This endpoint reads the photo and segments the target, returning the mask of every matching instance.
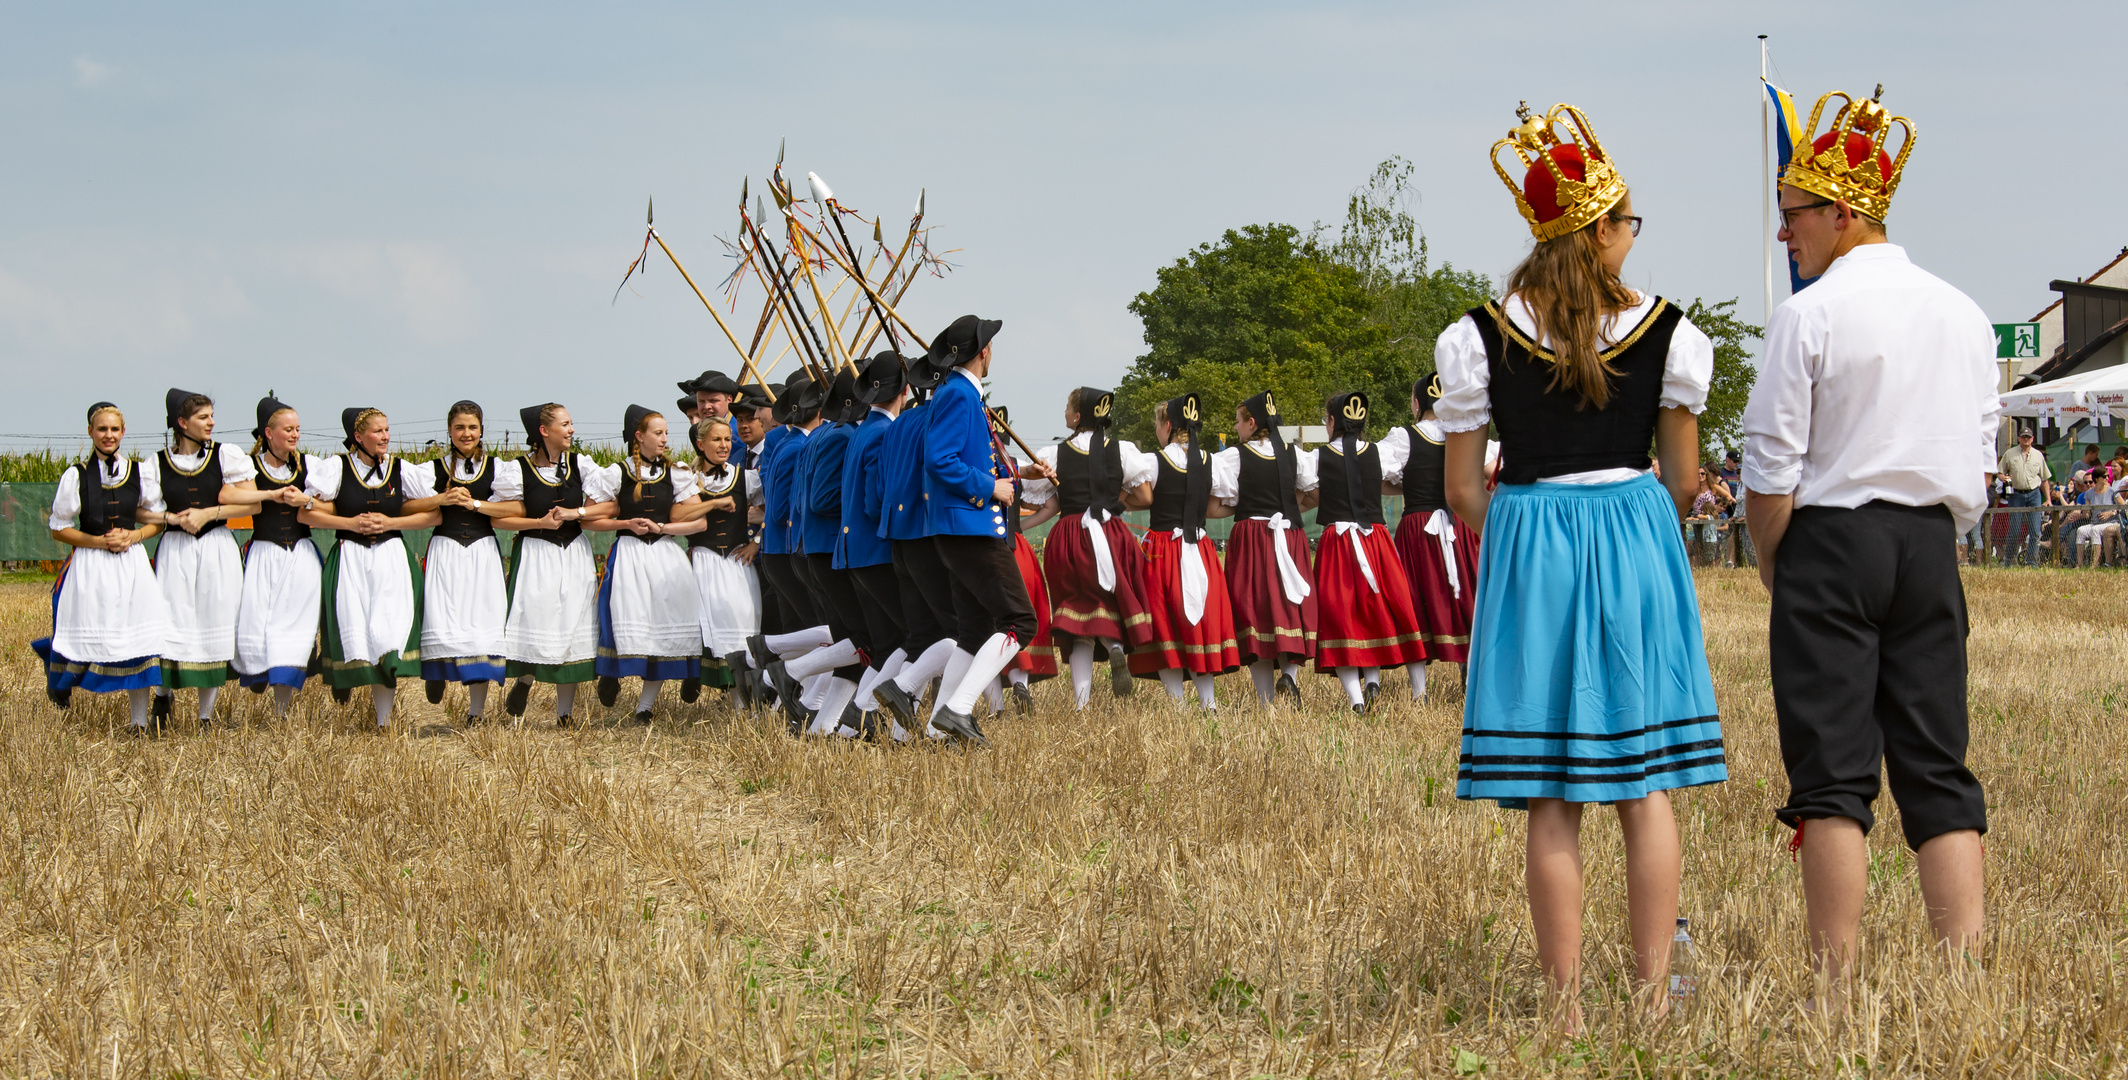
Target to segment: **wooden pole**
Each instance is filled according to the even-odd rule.
[[[740,344],[728,325],[693,280],[691,276],[653,226],[649,228],[649,236],[655,240],[682,275],[687,284],[709,312],[732,346],[742,359],[745,373],[753,376],[754,380],[761,384],[764,393],[774,397],[755,369],[752,359]]]

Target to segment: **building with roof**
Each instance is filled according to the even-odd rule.
[[[2123,247],[2116,257],[2093,274],[2077,280],[2054,280],[2048,286],[2061,296],[2029,320],[2039,325],[2039,358],[2010,362],[2012,386],[2021,387],[2128,362],[2128,247]]]

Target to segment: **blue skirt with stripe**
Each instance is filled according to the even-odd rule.
[[[1492,497],[1482,538],[1457,797],[1495,800],[1504,808],[1525,809],[1531,797],[1602,804],[1635,799],[1655,791],[1719,782],[1728,776],[1693,582],[1669,494],[1651,475],[1617,483],[1500,485]]]

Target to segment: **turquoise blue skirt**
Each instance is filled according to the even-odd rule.
[[[1672,499],[1651,475],[1629,481],[1598,485],[1541,483],[1500,486],[1492,497],[1482,538],[1457,791],[1461,799],[1492,799],[1505,808],[1525,809],[1531,797],[1600,804],[1636,799],[1650,792],[1719,782],[1728,775],[1693,583]]]

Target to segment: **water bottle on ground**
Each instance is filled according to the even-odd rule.
[[[1681,915],[1677,918],[1670,959],[1669,993],[1673,1000],[1688,1000],[1695,994],[1697,986],[1697,959],[1689,929],[1689,920]]]

